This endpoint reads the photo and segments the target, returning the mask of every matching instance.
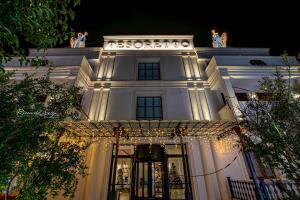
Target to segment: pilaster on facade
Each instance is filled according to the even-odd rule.
[[[208,89],[204,88],[203,90],[199,90],[198,92],[199,98],[200,106],[202,110],[202,116],[203,116],[202,120],[211,120],[211,116],[210,111],[208,104],[208,101],[206,91]]]
[[[187,53],[182,53],[182,59],[185,71],[186,79],[189,80],[203,80],[201,76],[201,73],[198,65],[197,58],[197,54],[196,54],[193,52],[185,52]]]
[[[197,94],[195,89],[189,89],[188,92],[189,90],[189,95],[191,103],[192,110],[193,116],[193,120],[200,120],[201,116],[200,113],[200,109],[197,99]]]
[[[103,78],[103,80],[107,80],[108,81],[112,79],[112,75],[113,69],[115,58],[115,54],[109,54],[108,57],[109,61],[108,59],[107,65],[104,71]]]
[[[92,120],[93,121],[97,119],[98,113],[99,102],[101,102],[101,90],[103,89],[99,88],[94,88],[93,91],[91,103],[89,111],[89,120]]]
[[[109,58],[109,56],[105,54],[103,55],[102,53],[100,60],[99,68],[97,72],[96,70],[96,74],[97,80],[103,80],[105,70],[107,67],[108,62]]]
[[[183,55],[185,56],[182,56],[183,63],[185,71],[186,79],[189,80],[193,80],[193,75],[192,70],[189,63],[189,57],[187,55]]]
[[[205,174],[205,170],[204,167],[205,165],[203,161],[204,159],[202,156],[200,145],[200,141],[198,140],[193,140],[191,145],[195,148],[194,149],[189,151],[190,159],[191,163],[193,167],[191,167],[191,173],[194,174],[200,175],[201,174]],[[207,184],[210,184],[205,180],[205,176],[200,176],[196,177],[193,177],[193,181],[192,179],[193,185],[193,195],[195,199],[200,200],[209,200],[208,196],[212,196],[213,195],[209,194],[208,195]]]
[[[217,170],[213,159],[212,146],[210,142],[207,142],[202,140],[198,140],[200,147],[201,156],[203,164],[204,172],[204,174],[208,174]],[[208,176],[204,176],[204,178],[206,186],[208,198],[209,200],[218,199],[222,199],[220,190],[220,186],[218,180],[218,178],[216,174],[212,174]]]
[[[197,54],[196,54],[192,56],[190,56],[190,61],[193,68],[195,80],[203,80],[201,77],[200,69],[198,68],[200,68],[197,61]]]
[[[99,69],[98,69],[95,71],[96,75],[96,80],[110,80],[112,79],[112,75],[115,58],[115,53],[105,52],[102,51],[101,53],[100,60]]]
[[[93,90],[93,94],[89,111],[89,120],[94,121],[98,121],[105,120],[105,116],[106,112],[110,89],[109,87],[99,87],[98,85],[98,88],[94,88]]]
[[[110,88],[103,88],[102,96],[100,106],[99,113],[97,121],[105,120],[105,118],[107,107],[108,101],[110,90]]]

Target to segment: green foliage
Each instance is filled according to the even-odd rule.
[[[46,66],[48,64],[48,60],[44,59],[41,59],[37,57],[36,58],[32,58],[31,61],[31,66]]]
[[[14,74],[0,71],[0,161],[0,186],[5,189],[9,188],[8,179],[15,179],[17,183],[15,190],[19,193],[17,199],[46,199],[47,195],[56,195],[63,189],[65,197],[72,197],[76,188],[79,174],[84,176],[86,167],[84,163],[84,158],[83,154],[88,145],[85,141],[71,140],[65,139],[65,134],[62,122],[66,119],[70,119],[74,120],[78,119],[78,113],[75,108],[80,108],[79,99],[79,88],[72,86],[54,84],[47,77],[36,79],[27,75],[24,80],[17,82],[9,80]],[[44,100],[47,95],[47,100],[45,104]]]
[[[274,77],[264,78],[259,83],[261,92],[268,94],[265,99],[260,100],[252,99],[242,110],[244,117],[244,125],[249,132],[244,139],[245,139],[245,146],[247,150],[254,153],[257,158],[260,158],[272,168],[279,169],[290,179],[300,183],[300,102],[298,96],[300,89],[298,82],[294,81],[294,83],[290,77],[288,79],[284,79],[281,73],[277,72]],[[288,73],[290,75],[289,70]]]
[[[68,23],[74,19],[75,15],[72,7],[79,5],[80,0],[30,0],[1,0],[0,3],[0,57],[0,64],[5,63],[10,56],[24,56],[25,50],[29,45],[37,47],[39,49],[44,49],[53,46],[66,40],[71,31],[68,26]]]
[[[49,63],[49,61],[44,57],[40,57],[36,56],[35,58],[30,58],[22,56],[22,57],[19,58],[19,59],[20,66],[28,66],[30,63],[30,66],[34,66],[38,67],[43,66],[50,66]]]

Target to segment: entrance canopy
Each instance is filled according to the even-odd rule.
[[[181,121],[175,120],[164,120],[160,121],[154,120],[143,120],[139,121],[135,120],[110,120],[108,121],[77,121],[65,122],[64,126],[66,130],[71,136],[80,137],[114,137],[118,136],[127,138],[134,137],[167,137],[172,138],[177,135],[186,136],[198,137],[203,136],[218,136],[220,137],[228,135],[233,131],[233,127],[237,125],[236,121],[224,121],[220,120],[212,121],[203,120],[199,121],[193,121],[185,120]]]

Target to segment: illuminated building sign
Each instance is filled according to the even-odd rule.
[[[193,36],[104,36],[104,50],[192,50],[194,46],[193,45]]]

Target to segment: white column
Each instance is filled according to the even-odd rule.
[[[104,73],[105,75],[104,76],[105,80],[110,80],[112,79],[113,65],[114,67],[115,56],[111,56],[113,55],[109,56],[107,67],[106,66],[106,71]]]
[[[101,88],[96,88],[98,89],[94,89],[92,98],[91,105],[89,111],[89,119],[92,120],[96,120],[98,115],[99,106],[101,99],[102,91],[101,93]]]
[[[191,57],[189,54],[187,61],[188,59],[188,65],[190,69],[191,73],[191,77],[194,81],[195,77],[195,74],[192,62]]]
[[[106,199],[107,197],[108,184],[111,154],[111,148],[108,148],[105,152],[104,149],[105,143],[108,141],[104,140],[93,144],[89,147],[87,155],[86,164],[88,168],[88,174],[84,179],[80,180],[80,184],[78,186],[76,194],[74,199],[78,200],[85,199]]]
[[[88,175],[82,179],[81,178],[80,183],[78,186],[75,198],[76,200],[87,199],[87,192],[89,189],[90,185],[89,181],[91,176],[90,173],[91,175],[92,170],[91,166],[93,165],[93,159],[95,155],[96,145],[97,144],[93,144],[88,148],[86,156],[86,164],[88,168],[87,173]]]
[[[216,170],[213,156],[211,149],[211,145],[210,144],[200,140],[199,141],[201,156],[203,162],[204,172],[205,174],[208,173],[214,172]],[[216,174],[211,174],[213,175],[204,176],[204,178],[206,186],[208,198],[210,200],[218,200],[222,199],[221,197],[221,193],[220,193],[218,180]]]
[[[105,153],[102,151],[103,147],[103,141],[96,143],[94,148],[93,151],[92,158],[89,167],[89,172],[87,180],[87,184],[85,194],[85,198],[83,199],[102,199],[100,198],[101,190],[101,180],[104,176],[102,167],[103,168],[104,168],[105,160],[104,161]]]
[[[108,57],[106,56],[101,56],[100,61],[99,69],[98,73],[97,78],[98,79],[102,80],[104,75],[104,72],[106,68],[108,60]]]
[[[105,154],[105,157],[102,158],[103,161],[102,166],[103,164],[103,169],[101,171],[103,172],[102,177],[103,177],[101,181],[101,198],[99,199],[106,199],[108,195],[109,183],[110,171],[111,167],[110,165],[112,157],[112,149],[113,145],[111,143],[109,147],[107,147],[107,150]]]
[[[75,193],[74,200],[79,200],[84,199],[86,185],[87,183],[87,176],[83,177],[79,176],[79,179]],[[90,165],[93,154],[93,147],[90,146],[87,150],[85,156],[85,163],[88,167]]]
[[[200,150],[199,142],[196,140],[191,140],[193,148],[188,148],[189,152],[189,158],[191,169],[191,175],[195,175],[204,174],[204,169],[203,160],[204,160],[201,155]],[[198,176],[200,177],[192,177],[190,178],[192,182],[193,191],[195,199],[200,200],[208,200],[208,193],[205,181],[205,178],[202,176]]]
[[[107,104],[109,96],[110,89],[106,88],[104,88],[102,92],[101,101],[99,101],[99,111],[98,109],[99,114],[98,114],[96,119],[98,120],[96,121],[105,120],[105,116],[107,108]]]
[[[193,115],[193,119],[196,120],[200,120],[200,116],[199,109],[196,96],[196,90],[194,89],[190,89],[188,90],[191,104]]]
[[[182,56],[182,58],[184,66],[186,77],[187,80],[192,80],[192,76],[188,60],[188,56]]]
[[[191,56],[190,58],[194,73],[194,75],[196,79],[196,80],[200,80],[201,79],[200,74],[198,63],[197,61],[197,57],[195,56]]]
[[[221,195],[221,199],[224,200],[228,200],[230,199],[229,192],[227,189],[226,184],[226,177],[224,176],[222,171],[221,171],[216,174],[216,175],[218,182]],[[219,169],[223,167],[218,160],[218,156],[215,147],[212,140],[211,142],[210,140],[210,146],[211,148],[214,161],[214,163],[217,169]]]
[[[197,95],[200,107],[201,107],[201,120],[210,120],[210,114],[208,106],[206,102],[206,97],[204,91],[205,90],[197,90]]]
[[[199,93],[199,90],[196,90],[195,93],[196,98],[197,102],[197,105],[199,109],[199,112],[200,120],[204,120],[203,107],[202,109],[201,101]]]

